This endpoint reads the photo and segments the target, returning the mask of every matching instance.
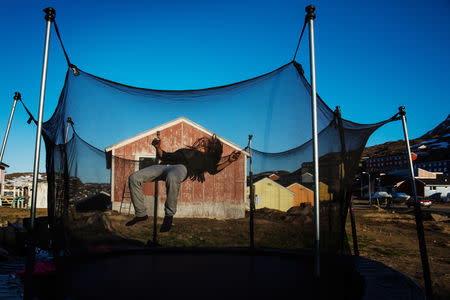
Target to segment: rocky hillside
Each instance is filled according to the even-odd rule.
[[[438,138],[446,136],[448,137],[450,134],[450,113],[445,120],[435,128],[432,130],[431,130],[425,134],[421,137],[419,137],[423,139]]]
[[[450,159],[449,143],[450,141],[450,114],[442,123],[422,136],[418,138],[410,140],[411,150],[418,155],[420,160],[425,161],[432,161],[437,160]],[[404,140],[399,140],[397,141],[387,142],[383,144],[368,147],[364,149],[362,156],[375,157],[380,157],[388,155],[405,154],[405,144]]]

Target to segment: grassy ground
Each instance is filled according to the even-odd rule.
[[[393,213],[388,211],[372,209],[370,210],[354,210],[357,228],[358,246],[361,256],[381,262],[405,274],[417,282],[424,288],[423,273],[418,241],[415,219],[412,210],[405,211],[401,213]],[[449,252],[450,223],[446,221],[437,222],[432,220],[429,216],[425,215],[424,228],[432,282],[435,299],[450,299],[450,250]],[[353,250],[353,242],[351,236],[351,225],[349,220],[346,225],[350,243]]]
[[[0,206],[0,226],[6,226],[7,222],[16,223],[22,223],[23,218],[29,218],[30,216],[30,210],[27,209],[11,208],[7,206]],[[47,209],[36,209],[36,216],[38,217],[47,215]]]

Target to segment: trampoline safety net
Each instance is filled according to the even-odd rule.
[[[314,182],[312,140],[311,91],[300,64],[293,61],[269,73],[244,81],[223,86],[194,90],[156,90],[132,87],[107,80],[82,71],[69,68],[56,110],[50,119],[43,124],[43,133],[46,149],[46,163],[48,183],[48,207],[50,223],[61,248],[79,247],[90,244],[103,244],[109,241],[132,241],[144,244],[152,235],[151,222],[145,223],[147,234],[139,236],[136,231],[122,225],[134,215],[134,207],[130,203],[128,179],[132,173],[155,163],[156,152],[151,143],[159,131],[162,150],[169,152],[192,145],[198,138],[216,134],[223,146],[223,161],[234,151],[241,151],[239,159],[214,176],[206,173],[204,183],[187,179],[182,182],[178,197],[178,208],[175,218],[210,219],[243,221],[241,238],[230,238],[226,245],[212,246],[248,246],[249,175],[251,170],[255,193],[255,218],[276,215],[289,223],[289,230],[277,230],[275,223],[271,232],[277,232],[277,244],[266,243],[267,236],[262,230],[263,221],[255,221],[255,247],[271,247],[312,249],[314,236],[313,228]],[[319,168],[321,250],[332,252],[349,252],[344,226],[350,200],[350,189],[362,151],[370,134],[390,120],[368,125],[358,124],[342,119],[338,110],[332,110],[318,96]],[[153,216],[154,198],[154,183],[150,182],[142,186],[148,216]],[[163,218],[166,193],[164,181],[159,181],[158,216]],[[208,245],[198,232],[197,246]],[[104,225],[101,230],[96,227],[97,222]],[[249,134],[253,137],[249,148]]]

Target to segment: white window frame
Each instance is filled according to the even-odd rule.
[[[135,167],[135,171],[138,171],[139,169],[140,158],[151,158],[155,159],[156,158],[156,154],[135,154],[135,162],[136,160]]]

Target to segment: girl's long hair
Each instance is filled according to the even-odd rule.
[[[188,148],[197,150],[200,148],[205,148],[205,155],[213,164],[217,165],[221,159],[223,151],[223,147],[221,142],[214,133],[211,137],[205,136],[198,139],[190,146]],[[204,174],[205,170],[193,170],[193,173],[189,177],[192,181],[197,180],[204,183]]]

